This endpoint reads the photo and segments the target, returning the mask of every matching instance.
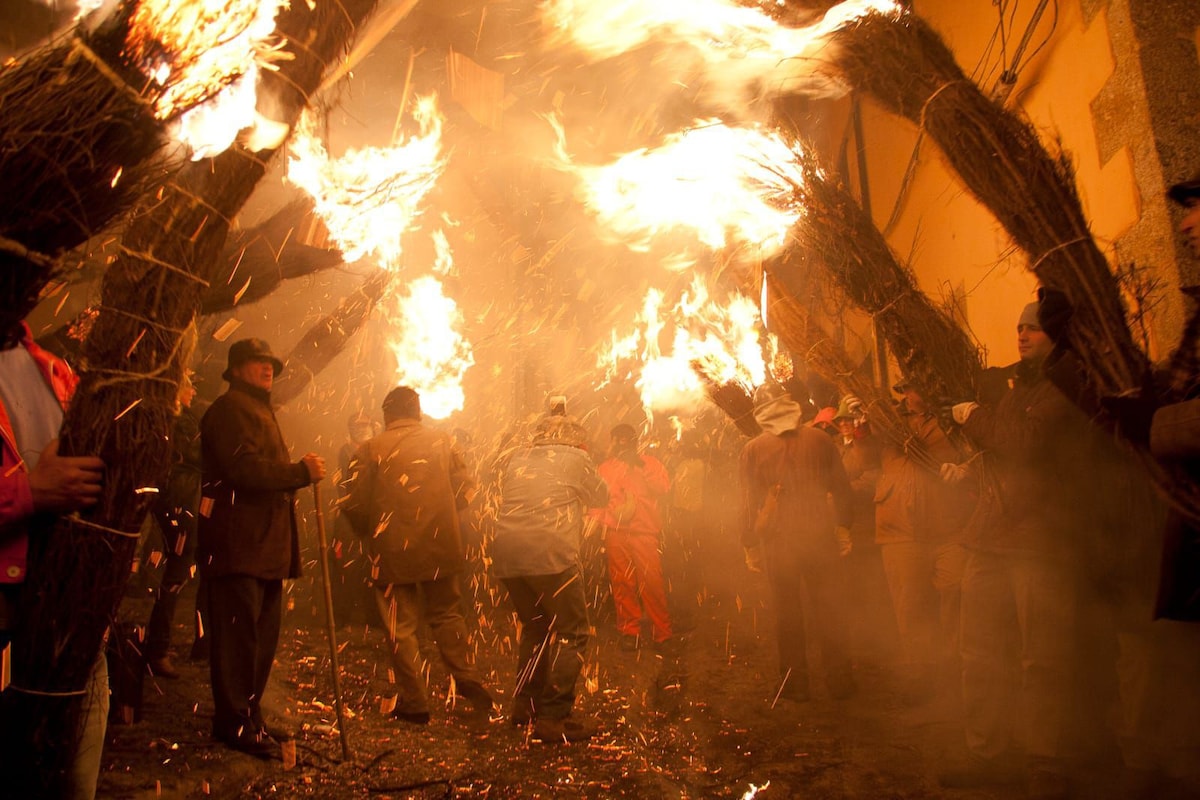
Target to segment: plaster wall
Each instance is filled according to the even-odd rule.
[[[1096,239],[1114,263],[1136,262],[1161,281],[1160,303],[1150,312],[1152,356],[1162,358],[1174,343],[1182,321],[1178,251],[1172,235],[1177,218],[1162,197],[1165,187],[1182,176],[1165,177],[1148,96],[1164,90],[1143,81],[1142,60],[1130,6],[1140,0],[1059,0],[1033,25],[1034,3],[1006,3],[1002,37],[997,6],[985,0],[918,0],[914,8],[942,34],[966,72],[987,92],[995,91],[1001,71],[1009,67],[1025,29],[1032,29],[1007,106],[1020,109],[1041,133],[1047,148],[1065,152],[1076,170],[1078,191]],[[909,260],[924,291],[955,308],[984,347],[991,366],[1016,360],[1014,324],[1021,307],[1032,299],[1036,284],[1024,253],[1017,251],[990,213],[970,195],[944,163],[936,145],[920,136],[913,125],[864,102],[864,145],[873,216],[897,252]]]

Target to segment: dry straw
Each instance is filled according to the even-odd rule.
[[[770,273],[780,276],[786,286],[789,272],[807,269],[823,270],[853,304],[872,316],[906,378],[933,404],[973,399],[976,395],[976,383],[982,368],[978,350],[959,325],[920,290],[910,270],[901,265],[871,218],[844,188],[823,176],[811,156],[800,159],[805,181],[794,189],[795,200],[805,210],[792,230],[793,245],[765,266]]]
[[[59,40],[0,70],[0,201],[0,238],[10,244],[0,248],[0,270],[33,262],[31,275],[49,276],[55,258],[92,236],[133,205],[149,179],[161,174],[161,166],[152,159],[162,145],[162,129],[148,100],[142,96],[143,77],[123,59],[124,17],[120,16],[94,33],[81,32]]]
[[[834,34],[836,67],[852,87],[871,96],[884,107],[914,122],[939,146],[947,163],[957,172],[967,188],[990,209],[1016,244],[1029,255],[1031,269],[1044,285],[1063,291],[1076,309],[1070,337],[1099,393],[1112,394],[1142,386],[1148,371],[1147,357],[1136,347],[1128,327],[1117,281],[1092,237],[1078,196],[1068,161],[1049,155],[1031,124],[990,100],[966,77],[943,41],[922,19],[910,13],[895,19],[871,13]]]
[[[265,173],[267,161],[234,148],[216,158],[186,165],[172,179],[160,196],[149,196],[125,233],[120,254],[104,276],[100,311],[85,345],[82,381],[64,422],[61,447],[65,454],[97,453],[107,462],[101,502],[84,517],[62,517],[32,551],[21,622],[13,644],[13,681],[26,690],[5,713],[21,723],[2,725],[13,739],[4,750],[6,787],[20,797],[60,796],[65,767],[75,750],[79,704],[50,694],[77,692],[85,685],[105,633],[122,598],[136,542],[130,535],[139,529],[153,495],[143,491],[166,478],[170,454],[168,439],[177,384],[186,362],[185,335],[197,311],[208,279],[218,268],[230,221]],[[284,112],[294,121],[330,61],[351,41],[359,23],[374,9],[374,0],[293,5],[278,18],[280,33],[305,44],[291,60],[262,80],[280,96]]]

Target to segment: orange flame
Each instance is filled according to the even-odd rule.
[[[665,2],[661,0],[549,0],[541,10],[552,43],[570,44],[602,60],[650,43],[684,45],[693,57],[669,62],[665,56],[655,60],[658,67],[674,68],[669,80],[695,70],[698,56],[706,90],[745,102],[747,89],[757,86],[773,91],[802,92],[815,96],[837,96],[846,91],[832,76],[816,74],[822,60],[814,58],[833,33],[869,13],[899,16],[903,10],[895,0],[846,0],[830,8],[821,20],[807,27],[794,28],[782,26],[761,11],[730,0],[690,0],[686,2]]]
[[[392,316],[399,324],[388,344],[397,359],[396,375],[399,383],[416,389],[420,393],[422,413],[432,418],[442,419],[463,408],[465,398],[461,383],[466,370],[475,363],[470,346],[461,333],[463,317],[454,300],[444,294],[442,284],[433,276],[423,276],[409,283],[406,294],[395,298]]]
[[[582,199],[608,233],[637,250],[647,250],[656,238],[673,233],[689,233],[709,248],[722,249],[733,240],[754,247],[756,257],[765,257],[781,248],[800,211],[790,204],[793,188],[804,180],[795,151],[780,134],[757,128],[733,128],[716,121],[699,121],[689,130],[669,136],[659,148],[634,150],[606,166],[574,166],[565,148],[565,133],[556,119],[549,119],[558,134],[558,165],[579,178]]]
[[[716,384],[737,383],[749,390],[765,381],[767,370],[756,303],[743,295],[734,295],[724,306],[712,300],[703,279],[698,276],[693,279],[690,291],[683,292],[677,304],[664,314],[664,293],[656,289],[649,290],[631,333],[619,338],[615,330],[610,344],[597,361],[605,371],[605,380],[633,379],[647,413],[674,411],[698,411],[706,401],[705,386],[693,369],[694,363]],[[772,353],[778,348],[774,337],[768,337],[767,344]],[[670,346],[663,351],[664,332],[670,336]]]
[[[440,176],[446,163],[442,154],[441,135],[443,122],[434,95],[417,99],[413,115],[420,127],[420,134],[391,147],[373,147],[349,151],[339,159],[331,158],[316,133],[316,119],[308,112],[301,118],[290,146],[288,179],[311,195],[315,202],[315,209],[344,253],[348,262],[370,255],[384,268],[396,268],[402,251],[402,237],[424,210],[424,200]]]
[[[252,92],[255,62],[269,63],[281,57],[278,48],[272,46],[276,13],[287,4],[287,0],[140,0],[131,16],[125,43],[126,54],[145,71],[159,88],[155,109],[158,119],[168,119],[208,101],[230,85],[248,79]]]

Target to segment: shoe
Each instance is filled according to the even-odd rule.
[[[1070,796],[1068,779],[1063,775],[1056,772],[1044,770],[1034,770],[1030,772],[1028,784],[1028,794],[1031,800],[1064,800]]]
[[[482,684],[471,682],[462,682],[457,684],[456,689],[458,694],[468,701],[472,715],[481,717],[490,716],[495,705],[493,697]]]
[[[238,732],[216,735],[229,748],[258,758],[269,759],[279,754],[278,744],[270,737],[261,731],[242,728]]]
[[[639,648],[639,635],[623,634],[620,640],[620,650],[624,652],[636,652]]]
[[[533,739],[545,742],[579,742],[589,740],[594,734],[594,725],[588,724],[577,718],[570,717],[555,719],[540,718],[534,724]]]
[[[527,702],[518,701],[513,702],[509,709],[508,717],[511,724],[517,727],[524,727],[529,725],[536,720],[536,715],[531,705]]]
[[[284,742],[293,740],[295,737],[294,732],[288,729],[272,724],[263,723],[259,728],[260,733],[277,742]]]
[[[1019,770],[997,761],[972,756],[964,766],[948,769],[938,775],[939,784],[945,788],[972,788],[1008,785],[1020,783],[1023,777]]]
[[[418,712],[409,712],[398,709],[392,712],[393,718],[409,724],[421,726],[428,725],[431,719],[431,715],[428,711]]]
[[[148,659],[147,666],[152,676],[157,677],[174,680],[179,678],[180,674],[169,655],[164,655],[160,657]]]

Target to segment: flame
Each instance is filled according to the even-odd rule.
[[[446,235],[443,230],[437,229],[431,235],[435,249],[435,259],[432,270],[437,274],[444,276],[451,274],[454,267],[453,255]]]
[[[288,179],[311,195],[315,202],[315,209],[350,262],[370,254],[385,268],[396,268],[402,251],[401,238],[424,210],[423,201],[436,182],[446,163],[442,154],[441,135],[443,122],[434,95],[417,99],[413,113],[420,130],[419,135],[391,147],[373,147],[349,151],[339,159],[332,159],[315,133],[317,119],[306,111],[299,122],[290,147]]]
[[[758,257],[766,257],[780,249],[801,211],[789,203],[795,186],[801,184],[804,176],[797,162],[798,152],[779,134],[756,127],[735,129],[716,121],[697,121],[694,128],[669,136],[660,147],[629,152],[607,166],[574,166],[566,150],[564,132],[557,119],[549,118],[558,133],[557,153],[559,166],[579,178],[581,198],[605,229],[635,250],[646,250],[656,238],[672,233],[689,233],[709,248],[720,249],[735,241],[753,246]]]
[[[639,390],[643,405],[648,413],[668,411],[698,411],[706,401],[705,385],[692,367],[696,363],[708,378],[717,384],[737,383],[749,390],[765,381],[767,370],[760,337],[761,330],[756,302],[744,296],[735,294],[724,306],[712,300],[702,277],[695,276],[689,291],[683,292],[677,304],[664,314],[664,293],[656,288],[648,291],[632,332],[620,338],[614,330],[609,348],[601,354],[597,364],[605,370],[605,381],[623,378],[632,379]],[[670,347],[666,353],[660,344],[665,330],[670,335]],[[768,347],[773,354],[778,346],[774,337],[768,337]]]
[[[256,61],[269,63],[281,57],[279,48],[272,45],[276,13],[288,4],[286,0],[140,0],[131,16],[125,43],[126,53],[159,87],[154,111],[159,119],[168,119],[207,101],[250,74]]]
[[[771,786],[769,779],[764,785],[758,786],[752,783],[751,782],[750,787],[742,796],[742,800],[752,800],[758,796],[759,792],[767,789]]]
[[[442,284],[433,276],[423,276],[409,283],[405,294],[393,299],[394,309],[392,316],[399,323],[388,344],[397,359],[396,373],[399,383],[416,389],[420,395],[423,414],[431,418],[442,419],[463,408],[465,398],[462,386],[463,374],[475,363],[470,346],[461,333],[463,316],[454,300],[444,294]]]
[[[674,71],[663,79],[685,81],[696,68],[696,58],[703,76],[702,86],[714,95],[740,99],[742,105],[750,88],[762,87],[767,93],[803,92],[812,96],[840,96],[846,88],[832,76],[816,74],[824,59],[814,58],[828,44],[830,35],[869,13],[898,16],[904,11],[895,0],[846,0],[830,8],[818,23],[798,28],[782,26],[760,10],[739,5],[735,0],[690,0],[686,2],[655,0],[550,0],[542,6],[542,16],[551,44],[571,45],[598,59],[610,58],[649,43],[684,46],[693,58],[670,61],[665,57],[656,58],[656,67]]]

